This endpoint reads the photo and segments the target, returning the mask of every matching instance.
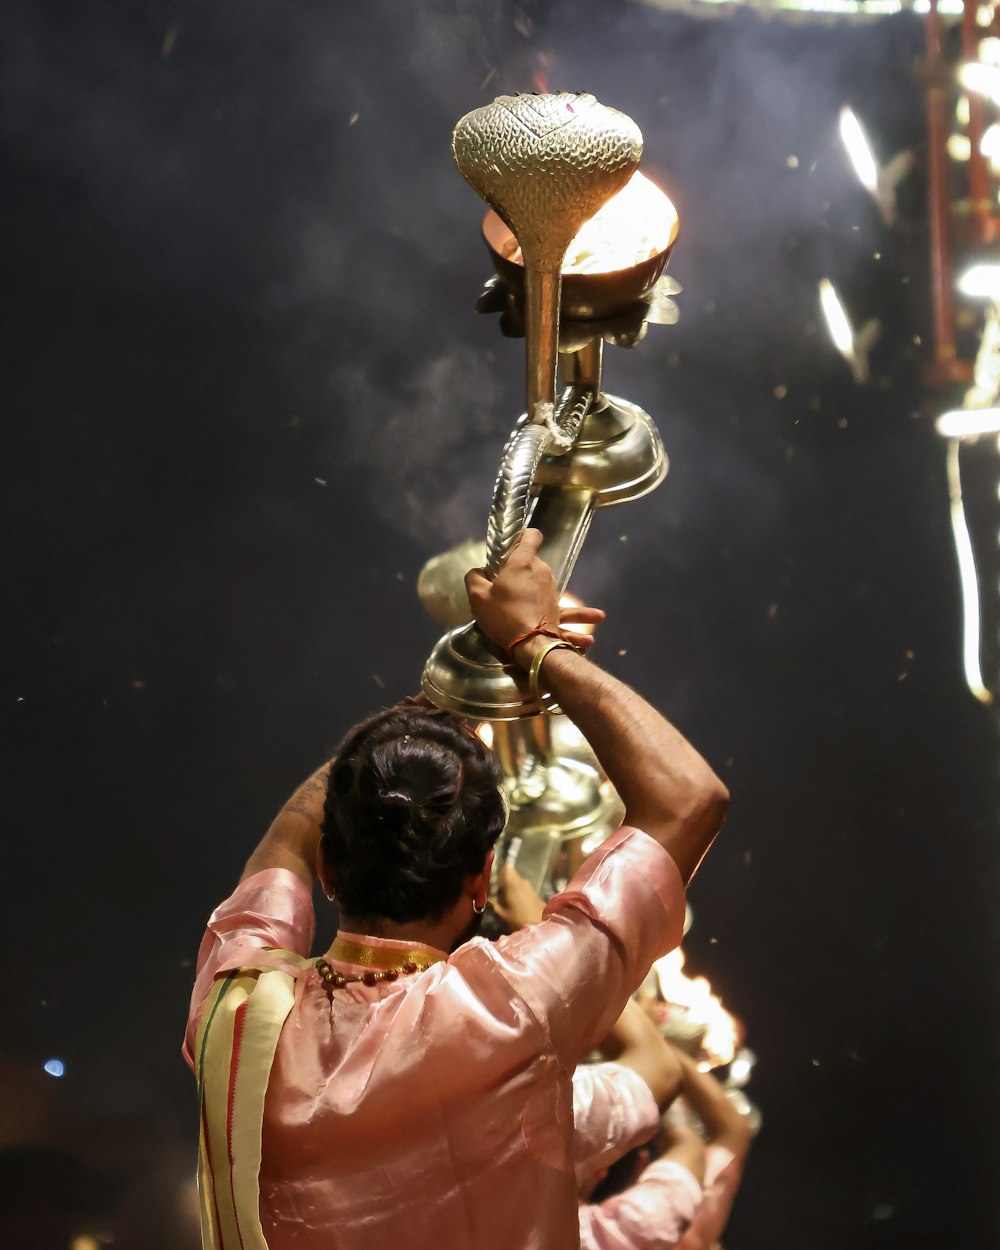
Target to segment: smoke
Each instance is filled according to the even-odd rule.
[[[348,414],[359,414],[362,420],[349,420],[335,432],[339,442],[329,450],[335,455],[341,452],[340,438],[346,436],[346,455],[369,478],[373,508],[381,517],[431,551],[469,537],[484,537],[493,476],[500,457],[502,434],[497,419],[499,390],[494,367],[485,354],[464,346],[448,349],[417,365],[410,376],[389,384],[371,364],[343,364],[332,372],[330,386]]]

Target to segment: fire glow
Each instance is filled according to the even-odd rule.
[[[678,215],[671,201],[661,189],[637,170],[626,185],[604,205],[579,231],[567,249],[562,265],[562,274],[590,274],[615,272],[631,268],[657,255],[669,247],[677,231]],[[512,250],[506,258],[516,264],[523,264],[521,249],[512,239]]]
[[[669,1008],[681,1010],[691,1023],[704,1026],[705,1032],[701,1044],[703,1056],[700,1065],[704,1070],[726,1065],[733,1060],[737,1039],[737,1024],[735,1018],[727,1012],[705,977],[690,978],[683,971],[685,957],[681,949],[677,948],[653,963],[662,996]]]

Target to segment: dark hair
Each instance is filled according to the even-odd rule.
[[[437,919],[459,899],[466,875],[481,871],[488,852],[504,828],[506,812],[499,789],[500,773],[491,751],[455,715],[433,709],[403,705],[377,713],[348,732],[338,750],[330,775],[324,813],[322,852],[336,883],[338,905],[350,917],[383,917],[401,923],[426,917]]]

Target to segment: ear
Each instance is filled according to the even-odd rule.
[[[472,897],[480,908],[485,908],[487,896],[490,892],[490,876],[492,872],[492,862],[497,852],[491,847],[489,852],[486,856],[486,862],[482,867],[482,871],[475,879],[475,890]]]
[[[466,891],[475,903],[481,907],[485,906],[487,900],[492,869],[495,855],[495,851],[492,847],[487,855],[482,872],[467,877],[465,885]]]
[[[315,865],[316,873],[323,891],[328,897],[335,892],[335,881],[330,873],[320,846],[317,846]]]

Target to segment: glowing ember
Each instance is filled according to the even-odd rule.
[[[671,201],[654,183],[637,171],[623,189],[610,199],[580,230],[568,248],[561,267],[564,274],[587,274],[615,272],[633,267],[666,250],[676,232],[677,213]],[[507,259],[517,264],[523,263],[520,246],[511,238]]]
[[[706,1070],[730,1063],[734,1056],[737,1038],[737,1025],[735,1019],[723,1007],[720,999],[712,992],[710,983],[703,977],[690,978],[683,971],[685,957],[679,947],[657,961],[653,964],[662,996],[668,1006],[668,1018],[677,1009],[686,1017],[686,1023],[703,1027],[705,1031],[701,1044],[702,1052],[701,1067]]]

